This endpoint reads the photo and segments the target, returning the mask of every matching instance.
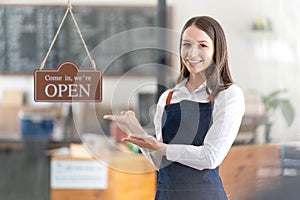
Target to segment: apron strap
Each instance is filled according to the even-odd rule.
[[[169,105],[171,101],[174,90],[171,90],[168,95],[166,101],[166,105]]]

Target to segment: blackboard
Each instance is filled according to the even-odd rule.
[[[29,73],[33,72],[35,68],[39,68],[40,64],[45,56],[66,10],[66,7],[61,7],[53,6],[49,7],[25,6],[2,6],[0,9],[0,73]],[[89,50],[93,49],[101,42],[114,35],[127,30],[144,27],[151,27],[155,26],[155,21],[156,11],[155,7],[102,7],[98,6],[94,7],[77,6],[73,7],[73,12],[77,21],[85,41]],[[87,55],[85,51],[70,15],[68,15],[66,21],[46,63],[45,68],[52,68],[57,66],[62,60],[72,60],[80,64],[86,59]],[[112,62],[110,67],[106,69],[105,74],[117,74],[124,73],[134,66],[146,63],[155,62],[156,50],[146,49],[141,49],[140,51],[128,52]],[[134,41],[145,40],[150,43],[156,41],[153,33],[141,38],[135,38]],[[104,52],[108,55],[114,53],[114,49],[119,49],[118,45],[111,48]],[[132,45],[132,41],[119,41],[120,46]],[[100,61],[94,58],[97,64]]]

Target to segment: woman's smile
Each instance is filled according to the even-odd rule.
[[[203,63],[203,60],[196,60],[186,59],[186,61],[190,66],[195,67],[201,63]]]

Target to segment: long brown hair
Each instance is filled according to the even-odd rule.
[[[187,21],[183,28],[181,33],[180,44],[180,53],[181,51],[181,46],[183,34],[186,29],[191,26],[195,26],[203,31],[210,37],[213,42],[214,46],[213,62],[204,72],[205,79],[207,84],[207,91],[209,95],[208,100],[212,101],[216,98],[220,91],[227,89],[233,82],[229,67],[228,60],[228,54],[225,34],[220,24],[214,19],[210,17],[206,16],[198,16],[194,17]],[[178,79],[178,82],[185,78],[189,77],[190,73],[184,64],[181,57],[180,62],[180,75]]]

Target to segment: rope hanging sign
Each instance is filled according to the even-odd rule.
[[[34,100],[37,102],[71,102],[94,101],[102,101],[102,74],[101,70],[96,70],[96,65],[90,54],[83,38],[76,20],[72,11],[72,7],[70,1],[68,0],[68,7],[51,44],[48,51],[39,68],[34,71]],[[79,70],[78,64],[70,60],[61,62],[56,69],[51,69],[43,70],[44,66],[54,44],[66,18],[69,12],[70,13],[77,31],[78,32],[89,59],[94,69],[88,70]]]

